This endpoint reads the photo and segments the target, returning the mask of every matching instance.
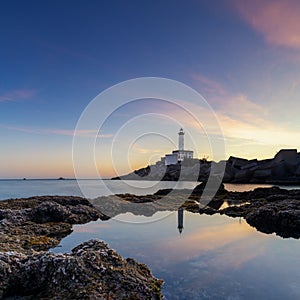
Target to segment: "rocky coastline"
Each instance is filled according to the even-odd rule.
[[[24,199],[15,199],[0,201],[0,299],[148,299],[161,299],[161,288],[163,281],[155,278],[146,265],[141,264],[130,258],[124,259],[101,240],[92,240],[75,247],[70,254],[56,254],[47,252],[50,248],[57,246],[62,238],[71,233],[73,224],[80,224],[99,219],[106,220],[107,216],[91,205],[87,199],[76,197],[44,196]]]
[[[213,214],[217,213],[231,217],[240,217],[245,219],[250,226],[255,227],[258,231],[269,234],[274,233],[284,238],[300,238],[300,190],[288,190],[277,187],[265,188],[257,188],[251,191],[245,192],[231,192],[226,190],[223,184],[213,199],[204,207],[195,209],[195,205],[187,203],[186,209],[195,212],[207,214]],[[197,202],[197,198],[201,196],[201,188],[197,197],[192,196]],[[226,203],[226,207],[222,207],[222,203]]]
[[[300,153],[295,149],[282,149],[272,158],[263,160],[239,158],[239,157],[230,156],[228,160],[219,162],[209,161],[205,159],[186,159],[180,163],[165,166],[164,161],[159,161],[155,164],[136,170],[129,174],[112,178],[114,180],[144,180],[167,181],[207,181],[209,176],[221,176],[224,183],[238,183],[269,184],[292,185],[300,184]]]
[[[92,200],[93,205],[106,214],[110,216],[114,216],[126,212],[130,212],[136,215],[141,215],[150,216],[159,211],[184,209],[191,212],[195,213],[211,215],[215,214],[226,215],[230,217],[237,217],[244,218],[248,224],[254,227],[259,231],[269,234],[274,233],[284,238],[300,238],[300,190],[288,190],[277,187],[265,188],[257,188],[252,191],[244,192],[232,192],[225,189],[224,184],[221,184],[216,194],[208,200],[202,197],[206,184],[205,182],[196,186],[194,190],[185,189],[181,190],[164,189],[158,191],[152,195],[139,196],[130,194],[125,194],[102,197]]]
[[[181,190],[163,189],[151,195],[140,196],[129,194],[112,195],[89,200],[80,197],[56,196],[46,196],[0,201],[0,299],[162,299],[161,288],[163,281],[155,278],[147,266],[129,258],[124,259],[108,246],[105,242],[98,240],[90,240],[76,247],[68,254],[55,254],[47,251],[58,245],[61,239],[71,233],[73,224],[80,224],[99,219],[104,220],[124,212],[131,212],[137,215],[151,216],[158,211],[174,211],[181,209],[194,213],[211,215],[216,214],[244,218],[249,225],[266,234],[274,233],[284,238],[300,238],[300,190],[287,190],[276,187],[266,188],[257,188],[252,191],[242,192],[227,191],[222,183],[217,192],[211,191],[214,195],[207,201],[204,191],[207,183],[203,182],[191,190],[185,189]]]

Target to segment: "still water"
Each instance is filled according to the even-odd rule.
[[[68,252],[79,243],[93,238],[102,239],[124,257],[132,257],[149,266],[156,277],[164,279],[163,293],[167,299],[300,299],[300,241],[295,239],[285,239],[272,235],[263,234],[251,227],[242,219],[236,219],[217,215],[209,216],[190,213],[185,211],[183,218],[183,232],[179,234],[177,212],[162,211],[155,213],[152,217],[138,216],[127,213],[107,221],[97,221],[82,225],[75,225],[73,233],[62,240],[60,247],[51,250],[55,252]],[[26,197],[34,195],[82,195],[76,181],[44,181],[0,181],[0,199],[20,197]],[[101,187],[102,182],[88,180],[83,182],[96,196],[114,193],[126,193],[145,194],[152,193],[161,188],[175,187],[173,182],[131,182],[129,187],[125,182],[113,181],[108,181]],[[252,189],[256,187],[252,185],[226,185],[227,189],[240,191]],[[177,188],[192,188],[196,183],[182,183]]]

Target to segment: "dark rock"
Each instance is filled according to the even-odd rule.
[[[224,214],[231,217],[244,217],[249,211],[249,204],[243,204],[245,205],[235,206],[230,206],[219,211],[219,212],[222,216]]]
[[[27,255],[15,252],[5,253],[0,253],[0,298],[5,299],[11,297],[22,297],[26,296],[32,299],[149,299],[162,299],[160,291],[163,281],[154,278],[147,266],[139,263],[132,259],[124,259],[102,241],[92,240],[80,245],[73,249],[71,254],[55,254],[47,252]]]
[[[264,188],[257,188],[252,191],[242,192],[230,192],[225,189],[223,184],[221,184],[216,194],[211,198],[206,196],[202,196],[207,183],[204,182],[196,186],[193,191],[189,190],[178,190],[168,189],[160,190],[154,195],[139,196],[127,194],[115,196],[103,197],[93,200],[93,204],[103,211],[107,210],[109,214],[115,215],[126,212],[131,212],[134,214],[151,215],[158,211],[169,210],[176,210],[180,207],[192,212],[211,215],[217,213],[224,214],[231,217],[242,217],[246,219],[248,223],[261,231],[270,233],[273,232],[283,237],[291,237],[298,238],[300,235],[300,228],[299,224],[300,220],[300,190],[286,190],[278,187]],[[223,209],[222,206],[225,201],[229,206]],[[266,222],[263,221],[266,217]]]
[[[235,174],[234,178],[233,178],[232,182],[237,183],[246,183],[250,181],[253,175],[254,171],[253,171],[250,169],[244,169],[242,170],[238,170]]]
[[[49,202],[47,201],[40,204],[31,211],[31,220],[34,222],[38,223],[57,222],[62,222],[67,218],[69,214],[66,208],[63,206],[59,204],[54,202]]]
[[[224,200],[222,199],[218,199],[214,198],[206,205],[211,208],[212,208],[217,211],[219,209],[220,209],[224,202]]]
[[[33,251],[46,250],[57,245],[62,238],[69,234],[72,230],[72,224],[80,224],[106,217],[102,213],[91,205],[88,200],[80,197],[52,196],[42,196],[40,197],[34,197],[23,199],[15,199],[0,201],[0,230],[2,234],[0,236],[0,251],[19,251],[27,253]]]
[[[170,188],[171,189],[161,189],[154,193],[154,195],[163,196],[167,195],[174,190]]]
[[[265,180],[271,177],[272,173],[271,169],[264,169],[260,170],[255,170],[253,174],[253,177],[256,179],[263,179]]]
[[[273,194],[275,195],[270,195],[266,197],[266,201],[269,202],[275,202],[281,200],[287,199],[287,195],[283,194]]]
[[[202,182],[202,183],[196,186],[193,190],[191,194],[193,196],[200,196],[202,195],[205,188],[206,188],[207,182]],[[226,193],[227,192],[223,183],[222,182],[219,186],[219,187],[215,194],[216,196],[225,195]],[[212,190],[211,190],[212,193],[216,191]],[[208,188],[208,192],[210,191]]]
[[[148,167],[144,168],[134,171],[135,174],[141,177],[143,177],[148,176],[151,171],[151,170],[150,166],[146,166]]]
[[[289,237],[300,238],[300,200],[290,200],[281,200],[274,202],[272,202],[253,210],[246,215],[246,220],[250,225],[255,227],[259,230],[266,233],[272,233],[274,232],[283,237]]]
[[[229,182],[234,179],[236,171],[238,171],[233,167],[232,166],[232,165],[228,163],[226,163],[226,166],[223,178],[223,182]]]
[[[242,158],[231,156],[230,156],[228,160],[228,164],[229,164],[233,167],[237,169],[241,169],[241,167],[247,165],[249,162],[249,160]]]
[[[89,241],[73,249],[71,254],[55,254],[47,252],[41,252],[58,245],[59,241],[72,231],[72,224],[83,223],[101,218],[107,219],[102,213],[91,205],[87,199],[76,197],[45,196],[1,201],[0,202],[0,299],[111,299],[161,299],[161,289],[162,281],[154,278],[147,266],[138,263],[132,259],[125,260],[103,242],[99,241]],[[126,199],[131,196],[125,195]]]

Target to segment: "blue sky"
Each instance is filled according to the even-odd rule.
[[[300,122],[298,117],[300,89],[300,30],[298,20],[300,5],[298,1],[250,1],[224,1],[129,1],[3,1],[0,5],[0,137],[1,141],[0,178],[73,177],[72,162],[72,135],[80,115],[91,100],[106,88],[128,79],[151,76],[168,78],[185,83],[203,95],[215,111],[223,128],[226,144],[226,155],[264,158],[271,157],[281,148],[299,148],[299,132]],[[145,165],[166,151],[171,151],[173,146],[169,142],[155,143],[156,139],[147,137],[138,148],[140,152],[135,162],[120,167],[120,173]],[[126,119],[147,112],[143,106],[127,105],[115,113],[103,128],[104,142],[110,145],[115,133]],[[146,132],[154,124],[165,129],[165,133],[176,143],[178,124],[162,122],[155,118],[144,122]],[[198,141],[197,146],[189,145],[202,156],[209,155],[209,149]],[[123,133],[124,141],[117,147],[127,149],[126,137],[132,136],[125,127]],[[107,176],[115,175],[110,166],[106,166],[102,173]],[[101,155],[97,164],[103,165]],[[135,157],[133,149],[129,157]],[[192,128],[185,128],[195,134]],[[146,104],[153,107],[154,102]]]

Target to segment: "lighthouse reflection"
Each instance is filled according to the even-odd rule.
[[[184,210],[183,208],[179,208],[178,211],[178,227],[177,227],[180,234],[182,233],[184,227],[183,226],[183,222]]]
[[[177,214],[178,224],[177,228],[180,234],[183,232],[184,226],[183,227],[184,211],[185,209],[181,207],[177,210]],[[215,210],[217,210],[221,208],[224,203],[224,200],[218,200],[214,199],[208,203],[206,207],[207,211],[210,211],[207,209],[211,208]]]

